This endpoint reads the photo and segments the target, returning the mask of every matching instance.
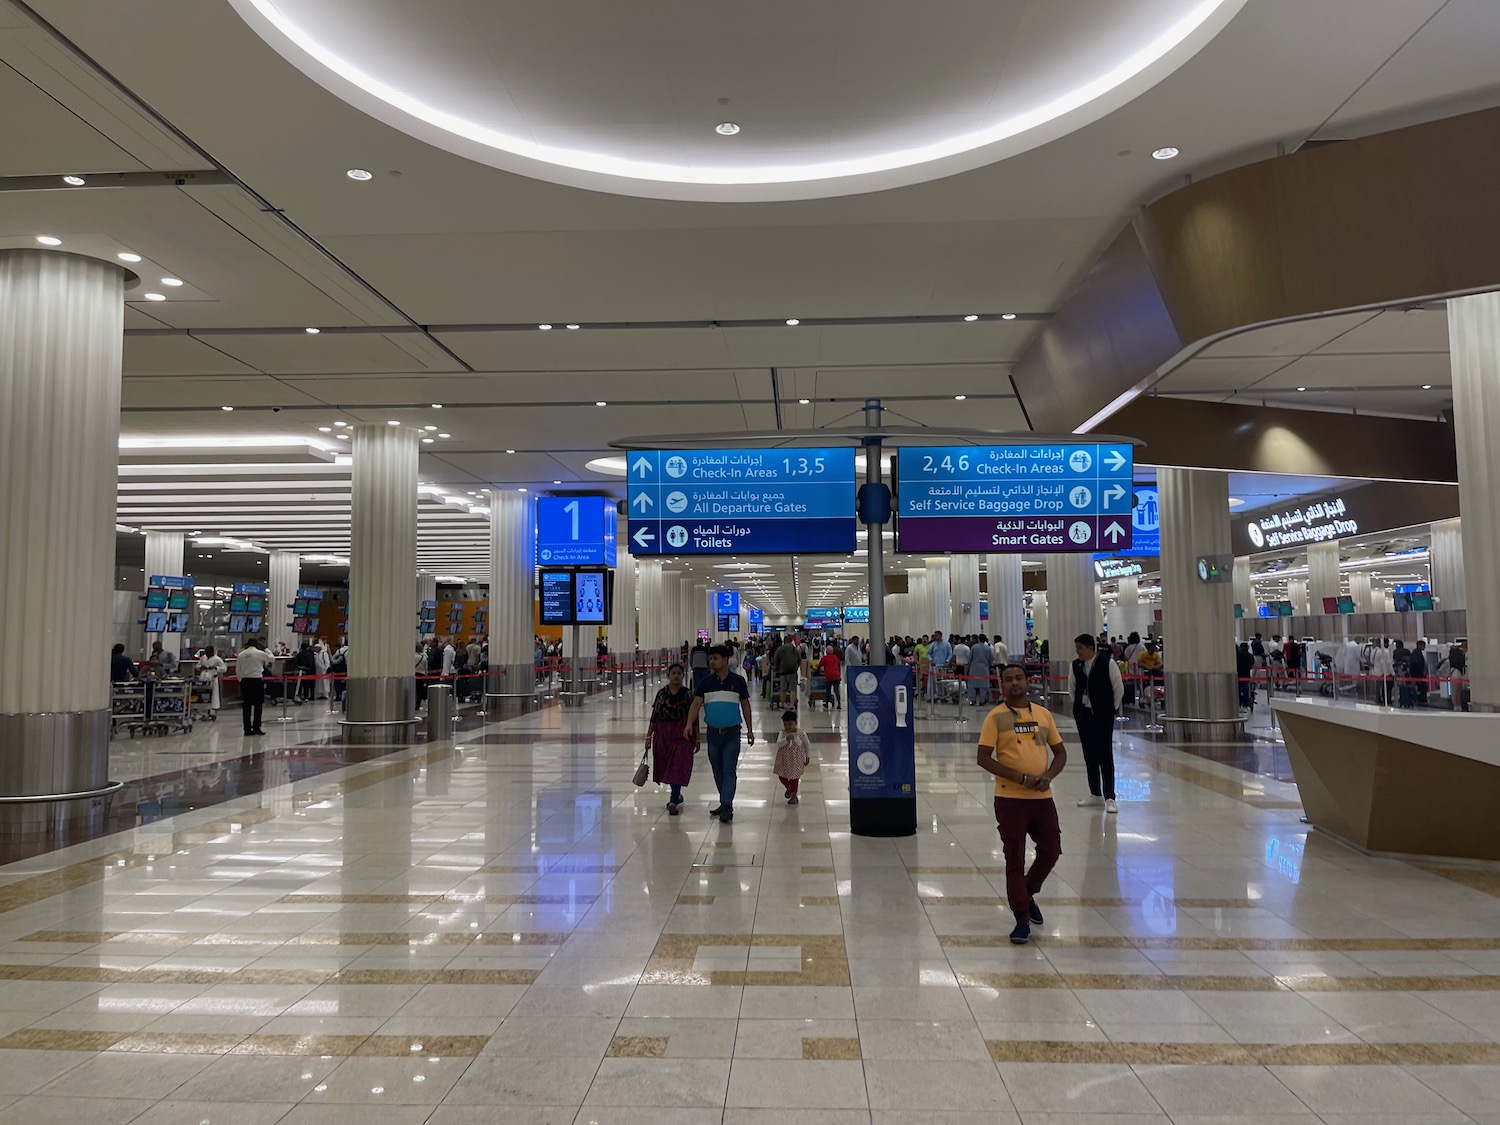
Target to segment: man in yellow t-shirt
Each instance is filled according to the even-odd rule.
[[[1061,854],[1060,827],[1050,784],[1066,765],[1067,754],[1051,713],[1030,701],[1026,669],[1018,664],[1007,664],[1001,673],[1002,704],[986,715],[979,741],[977,764],[995,777],[995,813],[1005,861],[1007,897],[1017,924],[1009,936],[1012,944],[1024,944],[1030,939],[1030,925],[1044,922],[1035,898]],[[1028,834],[1035,844],[1036,856],[1030,871],[1025,870],[1025,841]]]

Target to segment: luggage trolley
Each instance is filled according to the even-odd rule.
[[[115,682],[111,686],[111,705],[110,738],[114,737],[119,731],[126,731],[133,736],[141,731],[146,724],[148,688],[147,682],[136,680]]]
[[[212,703],[214,684],[211,682],[203,683],[195,677],[188,682],[189,702],[189,717],[191,721],[216,721],[217,713],[212,708]]]
[[[150,694],[149,716],[144,726],[146,733],[166,734],[175,731],[186,733],[192,730],[193,723],[189,708],[189,685],[187,680],[174,679],[154,682]]]

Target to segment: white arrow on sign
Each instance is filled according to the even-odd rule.
[[[646,528],[642,527],[632,536],[632,540],[641,548],[646,549],[652,541],[657,537]]]
[[[655,503],[649,495],[650,494],[643,493],[637,495],[632,502],[639,510],[644,512]]]
[[[1117,471],[1124,467],[1126,463],[1126,458],[1117,450],[1111,450],[1106,456],[1106,463],[1111,470]]]
[[[1114,543],[1118,543],[1119,541],[1126,533],[1118,522],[1111,522],[1102,534]]]
[[[1104,498],[1107,504],[1125,497],[1126,490],[1122,486],[1114,485],[1106,489],[1104,493]]]
[[[643,478],[649,475],[650,467],[649,459],[642,457],[635,462],[632,468],[636,472]]]

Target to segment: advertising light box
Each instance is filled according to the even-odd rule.
[[[628,533],[633,553],[642,556],[702,554],[852,553],[857,546],[855,451],[851,448],[817,448],[632,451],[628,453]]]
[[[895,548],[900,552],[990,553],[1116,551],[1132,547],[1133,447],[1125,443],[1060,443],[945,447],[903,447],[897,458],[898,516]]]

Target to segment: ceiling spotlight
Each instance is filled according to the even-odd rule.
[[[225,412],[232,412],[235,408],[232,406],[227,405],[225,406],[221,406],[221,410]]]
[[[430,437],[424,437],[421,439],[421,443],[426,444],[430,444],[434,443],[434,439]]]
[[[86,181],[85,177],[74,175],[66,175],[62,177],[64,183],[73,186],[81,186],[85,185]]]
[[[547,331],[552,329],[553,325],[549,323],[539,323],[537,326],[539,330]]]
[[[517,491],[521,493],[525,493],[529,490],[521,486]]]
[[[1151,155],[1153,159],[1160,160],[1168,160],[1177,157],[1181,151],[1177,147],[1169,146],[1164,146],[1153,151]]]
[[[516,450],[512,448],[508,448],[504,451],[508,454],[515,454]]]
[[[953,396],[956,401],[965,401],[968,396],[961,394]]]
[[[1299,386],[1295,389],[1299,392],[1304,392],[1307,390],[1306,386]]]
[[[1011,313],[1001,313],[1001,319],[1008,321],[1016,319],[1017,314]]]
[[[438,435],[439,438],[446,439],[451,438],[452,435],[450,433],[446,433],[440,432]]]
[[[575,323],[569,323],[565,325],[566,329],[571,330],[576,330],[580,328],[580,325]]]
[[[437,427],[433,425],[428,425],[423,427],[424,431],[433,432],[437,431]]]
[[[737,134],[741,131],[741,127],[737,124],[732,122],[723,122],[715,125],[715,132],[724,136],[732,136]]]
[[[36,241],[42,245],[51,246],[58,246],[62,244],[62,240],[54,236],[46,235],[36,237]]]
[[[141,261],[142,257],[138,254],[130,252],[121,252],[116,255],[118,259],[126,262],[137,263]]]
[[[1423,384],[1420,389],[1427,390],[1431,390],[1434,386],[1431,384]]]
[[[148,292],[143,295],[146,300],[156,302],[165,301],[166,297],[162,294]]]
[[[388,426],[399,426],[400,422],[397,420],[388,420]]]
[[[432,403],[431,406],[432,409],[444,409],[443,404],[436,403]]]
[[[796,318],[789,318],[784,322],[789,326],[796,326],[800,324],[800,320]]]
[[[360,182],[368,181],[373,179],[373,173],[365,169],[359,168],[351,168],[346,171],[346,176],[352,180]]]
[[[552,483],[555,485],[559,485],[563,482],[560,480],[554,480]]]
[[[168,277],[165,277],[160,280],[162,285],[170,287],[180,287],[184,285],[184,282],[180,279]]]
[[[308,327],[304,329],[307,334],[312,335],[320,334],[321,329],[316,327]]]
[[[322,433],[331,433],[333,428],[326,426],[318,427],[318,431]]]
[[[341,428],[347,426],[347,423],[343,421],[333,421],[333,426],[337,428]]]
[[[797,401],[802,405],[806,405],[810,404],[810,399],[806,398],[801,398]]]
[[[340,433],[335,436],[341,440],[350,440],[348,433]]]
[[[977,314],[969,314],[963,317],[964,322],[976,322],[979,318]]]
[[[602,400],[598,400],[595,404],[597,408],[598,407],[604,407],[608,405],[606,401]]]

